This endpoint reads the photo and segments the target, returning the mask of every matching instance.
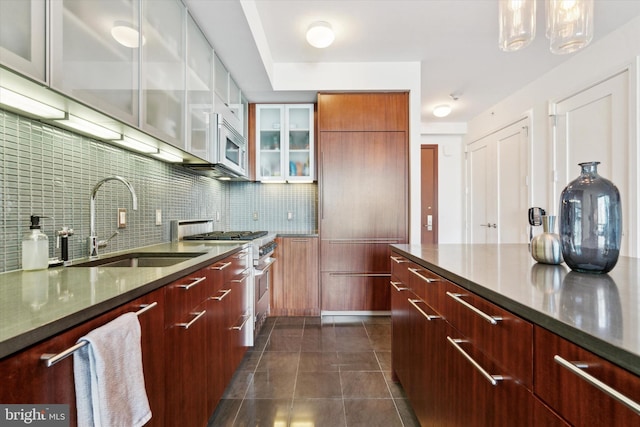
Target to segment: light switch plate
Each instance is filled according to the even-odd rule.
[[[161,209],[156,209],[155,214],[155,225],[157,226],[162,225],[162,213]]]
[[[126,228],[126,209],[123,208],[119,208],[118,211],[117,226],[119,229]]]

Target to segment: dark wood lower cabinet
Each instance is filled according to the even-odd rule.
[[[640,426],[640,414],[611,396],[615,394],[625,397],[640,407],[640,378],[588,351],[540,327],[535,327],[535,373],[534,377],[535,391],[538,396],[571,424],[577,426]],[[588,381],[595,380],[611,390],[609,394]],[[571,366],[575,367],[573,372]]]
[[[393,253],[391,259],[392,377],[400,382],[422,426],[511,426],[552,427],[575,426],[639,426],[640,378],[543,328],[532,324],[480,297],[415,264],[398,253]]]
[[[154,303],[158,304],[140,315],[142,357],[146,390],[153,417],[146,426],[165,426],[165,402],[164,311],[165,307],[164,290],[162,289],[135,300],[83,324],[4,359],[0,360],[0,377],[2,381],[0,388],[0,402],[4,404],[69,404],[70,426],[77,426],[76,398],[73,371],[73,356],[67,357],[48,368],[40,357],[44,354],[57,354],[74,345],[77,340],[94,329],[102,326],[122,314],[140,310],[141,306]]]
[[[146,426],[182,426],[197,427],[206,425],[225,389],[247,350],[252,332],[247,327],[252,320],[248,310],[250,263],[247,251],[242,251],[220,261],[58,335],[15,354],[0,360],[0,404],[68,404],[70,408],[70,426],[77,426],[76,401],[73,367],[73,357],[68,357],[48,368],[41,356],[45,354],[57,354],[73,346],[79,338],[124,313],[138,311],[143,306],[157,303],[140,315],[142,357],[146,390],[153,417]]]

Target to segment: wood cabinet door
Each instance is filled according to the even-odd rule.
[[[628,406],[623,404],[588,381],[588,377],[596,380],[638,406],[640,401],[640,378],[586,350],[567,341],[536,325],[534,332],[535,343],[534,348],[534,389],[538,396],[571,424],[577,426],[632,426],[640,424],[640,415]]]
[[[322,132],[320,143],[320,207],[319,220],[322,239],[348,239],[391,238],[406,241],[408,218],[408,176],[407,172],[408,158],[408,146],[405,132]]]
[[[319,295],[317,283],[318,261],[318,250],[317,239],[307,238],[289,238],[284,240],[286,256],[285,263],[285,271],[288,275],[287,282],[289,285],[285,291],[285,305],[295,310],[300,310],[304,311],[308,309],[314,310],[319,307]]]
[[[408,93],[404,92],[399,93],[322,93],[318,94],[318,102],[319,120],[318,127],[320,131],[404,131],[408,129]]]

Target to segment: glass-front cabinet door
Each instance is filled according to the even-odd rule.
[[[314,111],[313,104],[272,105],[264,104],[256,106],[256,179],[265,182],[312,182],[315,178],[313,115]]]
[[[307,182],[312,181],[315,177],[314,150],[314,126],[313,115],[314,111],[313,104],[303,104],[299,105],[285,105],[286,148],[285,156],[285,165],[287,165],[287,180],[290,182],[302,181]]]
[[[45,15],[45,0],[0,0],[0,63],[20,73],[41,81],[45,82],[45,30],[46,26]]]
[[[52,87],[70,96],[135,126],[138,126],[139,46],[146,43],[148,36],[139,33],[139,0],[63,0],[51,2],[52,39],[51,44],[51,71]]]
[[[178,0],[144,0],[142,29],[145,40],[143,44],[142,70],[143,100],[142,128],[147,131],[179,148],[185,149],[184,127],[185,69],[185,46],[184,37],[185,9]]]
[[[190,14],[187,21],[187,134],[187,151],[206,161],[210,161],[210,147],[213,129],[212,125],[213,103],[214,92],[213,87],[213,75],[214,54],[212,48]]]
[[[284,138],[284,105],[256,105],[256,154],[256,179],[261,181],[282,182],[286,180],[285,170],[283,166],[284,160],[284,152],[283,148]]]

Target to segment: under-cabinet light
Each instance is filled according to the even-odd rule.
[[[177,155],[165,151],[159,150],[159,152],[151,155],[161,160],[162,160],[173,163],[179,163],[183,161],[183,158]]]
[[[138,152],[145,153],[158,153],[158,148],[150,145],[141,141],[131,138],[127,136],[123,136],[122,139],[111,141],[124,147]]]
[[[18,110],[45,119],[57,119],[65,117],[65,112],[36,100],[20,94],[6,88],[0,86],[0,104],[10,108]]]
[[[118,132],[108,129],[102,126],[70,114],[67,114],[64,119],[54,120],[57,123],[61,125],[95,137],[100,139],[109,140],[119,140],[123,136]]]

